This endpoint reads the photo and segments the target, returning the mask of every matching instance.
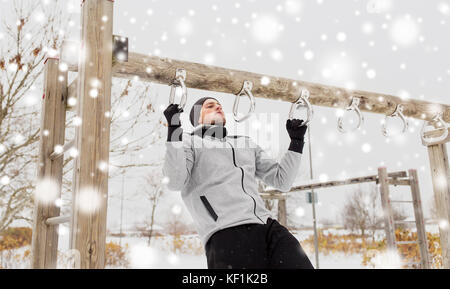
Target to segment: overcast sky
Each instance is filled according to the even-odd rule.
[[[114,34],[129,37],[130,51],[149,54],[299,80],[388,94],[446,104],[450,104],[450,36],[450,2],[442,0],[379,1],[359,0],[322,1],[302,0],[272,1],[268,0],[224,1],[120,0],[114,2]],[[410,129],[406,134],[386,139],[381,132],[381,114],[364,113],[365,121],[362,129],[355,133],[341,134],[337,129],[336,109],[314,106],[314,119],[311,125],[313,165],[314,177],[324,181],[349,176],[375,175],[379,166],[385,166],[391,171],[418,169],[424,207],[428,207],[432,196],[432,187],[427,150],[421,143],[419,133],[423,121],[410,119]],[[254,135],[266,125],[267,114],[273,116],[274,142],[262,143],[276,158],[287,149],[289,139],[284,127],[290,103],[256,98],[256,114],[244,124],[236,125],[231,116],[227,113],[227,128]],[[341,208],[346,195],[353,190],[354,185],[319,190],[318,217],[334,218]],[[225,112],[231,113],[234,95],[189,89],[187,109],[199,98],[207,95],[216,97],[223,105]],[[141,220],[148,210],[145,202],[126,202],[125,218],[128,223]],[[67,11],[73,13],[74,20],[70,27],[63,27],[75,40],[79,35],[79,0],[67,1]],[[309,173],[308,150],[305,150],[301,171],[296,184],[308,183]],[[108,218],[109,226],[117,226],[119,201],[112,198]],[[154,85],[160,96],[157,107],[165,107],[168,103],[168,86]],[[122,179],[110,181],[111,194],[118,193]],[[127,190],[137,190],[139,178],[131,179],[126,184]],[[309,207],[303,204],[306,213],[301,222],[307,224],[311,222]],[[392,194],[398,193],[407,198],[406,189],[391,187]],[[185,130],[191,130],[186,113],[182,119]],[[392,123],[397,130],[401,127],[398,120]],[[145,175],[144,170],[134,175]],[[153,151],[149,150],[147,157],[151,157]]]

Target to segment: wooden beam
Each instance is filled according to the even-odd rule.
[[[267,199],[271,200],[274,199],[281,200],[285,200],[286,198],[286,194],[278,193],[272,193],[268,194],[264,193],[261,193],[260,195],[262,199]]]
[[[337,180],[325,182],[322,182],[310,184],[292,187],[289,192],[302,191],[307,190],[324,188],[344,185],[348,185],[361,183],[372,182],[378,182],[378,175],[370,175],[372,176],[357,177],[344,180]],[[407,177],[407,173],[404,171],[400,171],[398,172],[394,172],[388,173],[388,176],[392,178]],[[263,192],[266,194],[277,194],[281,193],[277,190],[269,190]]]
[[[346,108],[351,102],[352,96],[361,98],[360,107],[361,111],[389,115],[395,112],[397,104],[403,104],[404,108],[403,114],[408,117],[424,120],[431,120],[438,112],[443,112],[443,118],[446,122],[450,122],[450,105],[435,103],[414,99],[403,99],[396,96],[380,93],[349,89],[298,80],[279,77],[197,63],[135,53],[129,53],[128,62],[117,62],[113,68],[113,77],[132,79],[137,76],[140,80],[162,84],[169,84],[174,80],[176,68],[184,68],[187,72],[186,87],[232,94],[238,94],[246,80],[253,82],[253,93],[255,97],[259,97],[290,102],[295,102],[299,97],[301,89],[306,87],[310,92],[310,101],[313,105],[336,108]],[[261,84],[262,77],[270,78],[270,83],[266,85]],[[77,72],[77,67],[69,66],[69,70]]]
[[[435,203],[437,211],[439,227],[441,248],[442,248],[443,267],[450,270],[450,232],[449,228],[450,224],[450,171],[447,151],[446,144],[434,144],[427,147],[429,157],[433,187]]]
[[[44,181],[48,180],[56,184],[56,194],[50,194],[46,191],[37,191],[35,196],[34,219],[32,239],[32,268],[40,269],[45,268],[56,268],[57,260],[58,236],[57,228],[47,226],[46,219],[60,215],[60,209],[55,203],[56,199],[60,198],[63,170],[63,158],[52,160],[49,157],[55,146],[63,144],[65,135],[65,114],[67,83],[67,72],[63,72],[59,70],[59,60],[51,58],[46,60],[44,67],[44,93],[42,103],[38,175],[38,182]],[[42,198],[40,194],[47,194]],[[59,81],[61,76],[64,81]]]
[[[77,114],[81,119],[81,125],[77,126],[75,141],[79,154],[74,163],[74,182],[72,209],[73,215],[71,221],[70,248],[76,250],[80,253],[80,269],[105,268],[106,222],[108,187],[108,171],[101,168],[102,163],[109,164],[110,120],[106,113],[111,111],[112,55],[113,1],[104,0],[85,0],[82,5],[81,40],[84,45],[81,51],[78,73],[77,93],[79,97],[77,103]]]
[[[383,167],[378,168],[379,185],[381,197],[381,202],[383,210],[383,216],[386,235],[387,245],[388,250],[396,250],[395,240],[394,221],[392,209],[390,202],[390,197],[387,169]]]

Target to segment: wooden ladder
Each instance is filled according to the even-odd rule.
[[[427,239],[421,202],[417,171],[413,169],[408,170],[408,176],[388,178],[387,170],[384,166],[378,169],[378,180],[381,197],[381,202],[383,210],[384,222],[388,249],[395,251],[398,249],[398,245],[409,244],[418,244],[420,253],[420,262],[410,262],[405,265],[419,265],[420,268],[425,269],[429,269],[431,265],[428,250]],[[413,203],[415,221],[404,221],[394,220],[392,207],[392,203]],[[411,241],[397,241],[395,234],[395,225],[398,224],[406,224],[415,223],[417,230],[417,240]],[[405,185],[411,187],[412,200],[408,201],[398,200],[391,200],[390,198],[389,185]]]
[[[67,71],[60,71],[59,66],[60,62],[58,58],[47,58],[44,64],[45,68],[44,73],[44,93],[42,97],[40,151],[39,156],[38,181],[35,198],[34,221],[32,239],[32,247],[33,257],[31,266],[34,268],[48,268],[52,269],[57,267],[58,248],[58,229],[60,224],[71,222],[72,214],[65,216],[60,214],[60,208],[56,203],[61,196],[63,173],[64,154],[76,146],[74,140],[65,144],[66,113],[69,108],[67,103],[69,88],[67,84],[68,75]],[[71,256],[75,261],[74,268],[79,267],[79,256]]]
[[[42,105],[38,182],[49,179],[53,193],[48,196],[44,185],[42,191],[46,198],[40,198],[40,192],[36,193],[32,241],[32,268],[56,268],[58,253],[58,224],[69,223],[70,232],[69,258],[74,261],[73,268],[92,269],[105,267],[106,228],[108,192],[108,168],[109,160],[112,66],[114,45],[113,30],[113,0],[93,1],[82,1],[82,24],[80,54],[76,70],[78,75],[69,86],[68,79],[68,63],[57,58],[49,58],[45,61],[44,90]],[[74,157],[71,212],[69,216],[60,215],[60,209],[55,202],[60,198],[63,172],[64,154],[72,148],[76,149]],[[65,144],[65,133],[66,113],[70,110],[74,110],[79,121],[75,128],[75,139]],[[76,99],[76,109],[71,109],[67,102],[73,98]],[[64,55],[63,50],[59,55]]]

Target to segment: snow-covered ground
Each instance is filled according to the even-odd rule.
[[[206,258],[204,254],[197,255],[180,253],[176,254],[173,253],[168,250],[163,250],[156,244],[149,247],[147,245],[146,240],[138,238],[126,238],[122,240],[122,244],[128,243],[129,247],[129,255],[130,267],[135,268],[156,268],[165,269],[178,268],[203,269],[207,268]],[[361,265],[362,261],[362,255],[358,254],[347,255],[340,253],[327,255],[319,254],[319,262],[320,268],[336,269],[343,268],[349,268],[356,269],[365,267]],[[314,252],[306,252],[312,263],[315,264]],[[110,239],[110,241],[118,242],[118,240]]]
[[[122,245],[128,244],[130,267],[135,268],[159,268],[163,269],[178,268],[207,269],[206,257],[204,253],[196,254],[179,253],[175,254],[167,247],[173,240],[164,238],[153,239],[150,247],[147,246],[147,240],[139,237],[126,237],[122,239]],[[319,254],[319,267],[329,269],[350,268],[352,269],[367,268],[362,265],[362,254],[352,254],[348,255],[341,253],[336,253],[327,255]],[[314,252],[305,251],[315,267],[315,261]],[[200,247],[199,239],[194,236],[186,236]],[[119,244],[119,238],[111,237],[107,240]],[[300,241],[307,237],[307,234],[298,235],[294,234]]]
[[[154,237],[151,241],[150,247],[146,238],[135,236],[127,236],[122,238],[110,236],[107,237],[107,241],[127,247],[126,252],[126,258],[129,264],[128,268],[191,269],[207,269],[207,262],[199,236],[195,235],[185,235],[181,237],[182,242],[174,240],[172,236]],[[319,268],[324,269],[353,269],[374,268],[362,265],[363,258],[363,254],[353,254],[335,253],[325,254],[319,253]],[[8,253],[3,251],[2,266],[8,268],[29,268],[30,256],[25,253],[31,250],[30,246],[26,246]],[[396,254],[381,254],[373,259],[376,268],[400,268],[401,262],[399,258]],[[67,256],[68,249],[68,234],[61,234],[59,241],[59,246],[60,256]],[[293,232],[293,235],[302,243],[314,233],[310,230],[299,230]],[[309,248],[303,244],[306,253],[316,269],[317,267],[313,249]],[[337,235],[344,235],[351,232],[344,230],[329,229],[324,231],[325,234],[331,233]],[[427,231],[437,233],[437,226],[433,225],[427,225]],[[381,230],[375,234],[377,240],[384,238],[384,232]],[[59,264],[59,268],[66,268],[68,265]],[[177,244],[177,250],[174,250],[174,244]],[[108,265],[107,268],[115,268]]]

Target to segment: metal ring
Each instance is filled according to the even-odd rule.
[[[233,116],[236,122],[240,122],[250,117],[253,112],[254,112],[255,108],[255,100],[253,95],[251,91],[253,87],[253,85],[251,81],[244,81],[243,87],[241,91],[236,95],[235,101],[233,107]],[[250,106],[249,110],[247,114],[240,118],[238,116],[238,110],[239,102],[240,98],[243,94],[248,96],[248,97],[250,101]]]
[[[364,121],[364,118],[359,108],[360,100],[361,99],[357,97],[353,97],[352,100],[351,104],[345,109],[348,111],[354,111],[357,113],[359,121],[357,127],[352,130],[353,131],[361,128],[362,125]],[[338,129],[341,133],[345,133],[347,132],[343,127],[343,116],[340,116],[338,119]]]
[[[443,141],[448,137],[448,130],[449,126],[443,119],[443,113],[441,112],[434,117],[433,118],[431,122],[425,120],[421,130],[421,138],[424,144],[426,145],[430,145],[433,143],[435,143]],[[426,138],[424,135],[426,126],[427,127],[432,125],[430,124],[434,122],[442,123],[444,127],[438,129],[444,129],[444,131],[442,135],[438,137],[434,137]],[[436,129],[434,126],[432,128]]]
[[[182,91],[182,95],[179,106],[183,110],[185,106],[187,101],[187,88],[185,84],[186,76],[186,71],[183,69],[177,69],[175,79],[172,81],[169,99],[169,104],[173,104],[175,101],[175,95],[176,89],[177,87],[181,87]]]
[[[403,129],[401,133],[405,133],[408,128],[409,125],[407,120],[403,114],[403,106],[402,104],[398,104],[396,107],[396,109],[393,114],[385,116],[385,121],[382,125],[382,131],[384,136],[386,137],[390,136],[387,131],[387,125],[386,125],[388,117],[400,117],[403,123]]]
[[[293,119],[293,116],[296,109],[300,109],[302,107],[306,107],[307,111],[307,119],[300,125],[304,125],[308,126],[311,121],[313,117],[313,110],[312,106],[309,101],[310,92],[306,89],[302,89],[301,94],[298,100],[294,103],[292,103],[289,114],[288,118],[291,120]]]

